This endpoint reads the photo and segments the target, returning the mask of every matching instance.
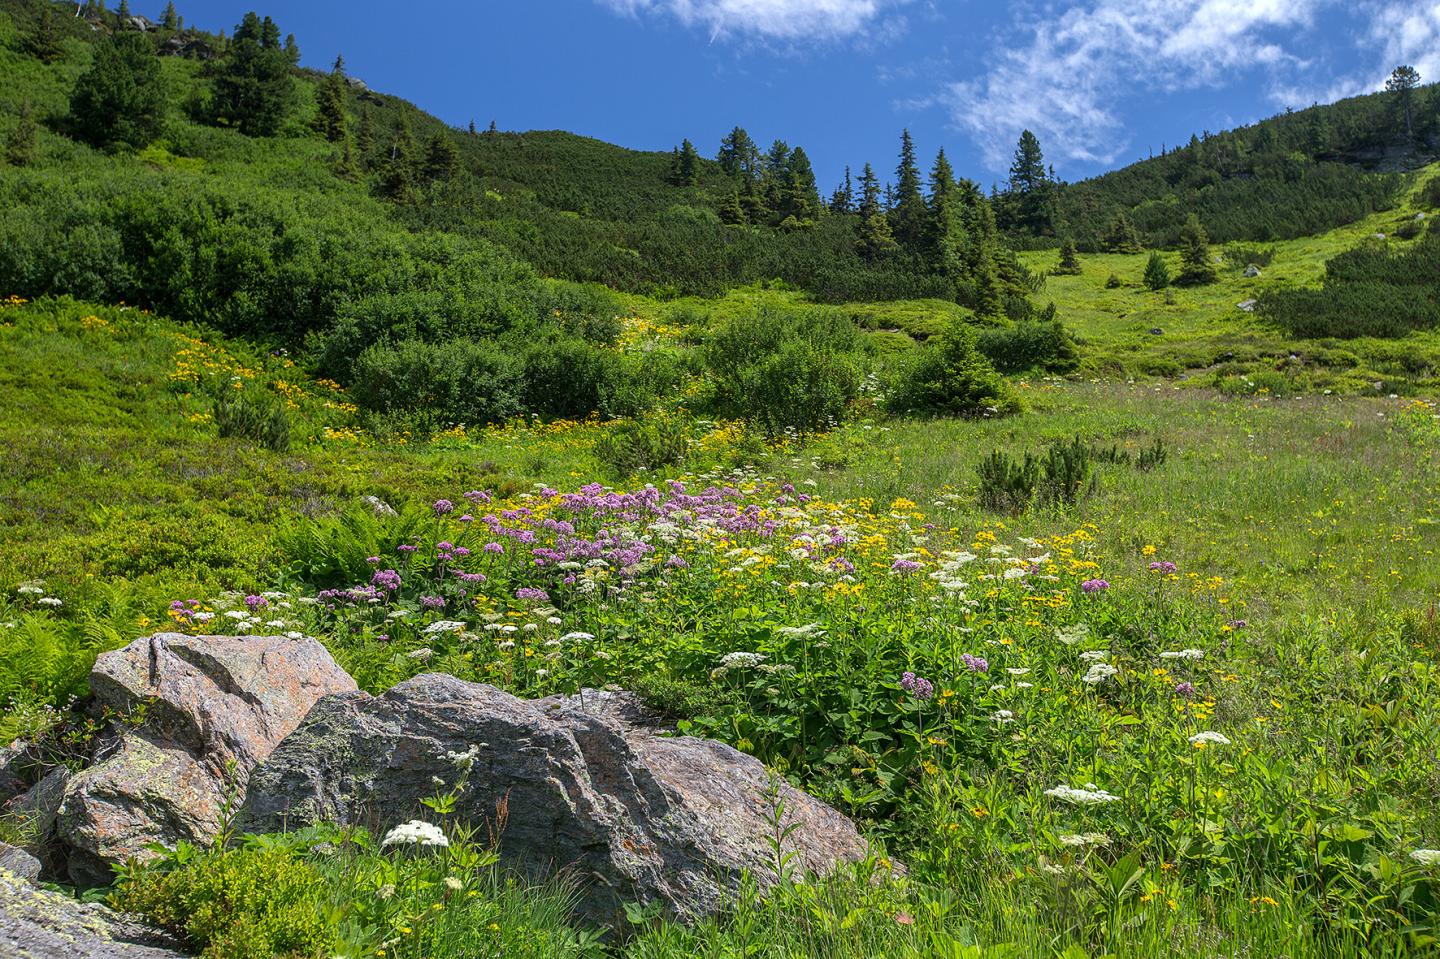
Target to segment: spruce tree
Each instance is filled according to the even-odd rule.
[[[345,106],[347,85],[345,78],[343,56],[337,56],[332,70],[320,87],[318,99],[318,107],[315,122],[316,129],[331,143],[338,143],[347,139],[347,120]]]
[[[1197,215],[1190,213],[1180,235],[1181,250],[1180,254],[1182,267],[1181,272],[1176,281],[1179,285],[1196,285],[1210,283],[1216,281],[1216,272],[1211,257],[1208,237]]]
[[[402,118],[392,138],[391,144],[381,168],[381,175],[377,188],[381,196],[399,203],[407,202],[413,198],[415,182],[415,143],[408,122]]]
[[[281,44],[279,29],[268,16],[262,21],[255,13],[248,13],[237,28],[228,53],[214,81],[213,110],[216,119],[251,136],[272,136],[277,132],[293,100],[292,57]]]
[[[341,144],[334,163],[334,171],[336,176],[346,180],[355,181],[359,179],[360,170],[356,160],[352,139],[346,134]]]
[[[10,165],[23,168],[33,162],[36,147],[37,129],[33,119],[30,103],[28,99],[21,103],[16,126],[9,135],[6,145],[5,158]]]
[[[150,40],[142,33],[127,30],[96,42],[90,68],[77,82],[71,96],[70,116],[78,134],[92,144],[104,147],[119,145],[140,149],[154,140],[160,133],[166,101],[160,64]]]
[[[486,132],[490,134],[494,134],[498,133],[497,123],[493,118],[488,127]]]
[[[472,119],[468,122],[467,134],[472,137],[478,136],[478,132],[474,120]]]
[[[1030,130],[1025,129],[1020,136],[1009,173],[1009,189],[1022,193],[1028,193],[1040,188],[1048,182],[1042,149],[1038,139]]]
[[[783,178],[781,220],[791,216],[800,224],[812,222],[819,218],[822,207],[813,168],[803,148],[797,147],[789,154]]]
[[[116,16],[122,27],[126,26],[126,22],[131,16],[131,11],[129,5],[128,0],[121,0],[116,11]]]
[[[722,139],[721,146],[716,158],[722,169],[729,175],[735,177],[754,177],[758,171],[759,159],[758,147],[743,128],[736,125],[729,134]]]
[[[42,8],[34,30],[26,37],[24,48],[30,55],[48,64],[56,62],[63,57],[64,51],[60,38],[58,26],[52,4],[47,2]]]
[[[1019,229],[1035,235],[1042,235],[1051,229],[1054,180],[1046,168],[1039,139],[1027,128],[1020,136],[1010,170],[1006,189],[1000,204],[1005,214],[1004,225],[1010,229]]]
[[[672,163],[671,182],[680,186],[694,186],[698,181],[700,159],[698,153],[690,140],[684,139],[681,146],[674,152]]]
[[[860,199],[858,212],[862,218],[868,218],[879,213],[883,212],[880,202],[881,193],[877,178],[870,164],[866,163],[863,168],[860,180]]]
[[[169,2],[166,7],[162,15],[160,25],[163,30],[175,31],[179,29],[180,25],[179,17],[173,2]]]
[[[1151,253],[1145,269],[1143,278],[1146,285],[1150,290],[1157,292],[1166,288],[1170,285],[1170,277],[1168,269],[1164,260],[1160,253],[1156,251]]]
[[[850,213],[854,211],[854,192],[850,166],[845,167],[844,179],[832,194],[830,202],[830,212],[841,215]]]
[[[1142,247],[1137,232],[1126,214],[1122,211],[1116,215],[1106,233],[1101,240],[1101,246],[1106,252],[1115,253],[1141,253]]]
[[[1061,246],[1059,264],[1053,272],[1057,275],[1081,275],[1082,269],[1074,241],[1067,237]]]
[[[1393,70],[1385,85],[1387,91],[1396,94],[1397,102],[1404,119],[1406,139],[1413,139],[1412,106],[1414,88],[1419,84],[1421,76],[1413,66],[1399,65]]]
[[[733,190],[723,196],[718,208],[718,215],[724,224],[737,226],[746,224],[746,216],[738,191]]]
[[[912,139],[907,128],[902,133],[901,152],[898,166],[893,209],[890,217],[895,238],[900,245],[908,250],[918,251],[924,242],[927,213],[925,202],[921,192],[921,180]]]
[[[460,152],[449,136],[442,132],[436,132],[428,142],[422,167],[422,174],[427,183],[448,182],[456,176],[460,167]]]
[[[370,157],[374,151],[375,141],[373,113],[367,103],[362,108],[356,139],[356,150],[358,162],[362,168],[368,167]]]
[[[926,248],[927,255],[936,270],[955,279],[961,268],[959,254],[965,238],[963,206],[953,170],[942,147],[938,154],[930,172]]]
[[[862,218],[858,243],[858,253],[869,263],[873,263],[886,253],[899,248],[880,200],[880,189],[877,178],[871,166],[867,163],[862,170],[859,212]]]
[[[761,225],[770,221],[771,209],[767,202],[763,191],[754,179],[746,178],[743,182],[743,187],[740,196],[740,202],[746,221],[754,225]]]

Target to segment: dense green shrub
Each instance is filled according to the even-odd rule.
[[[253,959],[260,956],[305,957],[329,954],[333,937],[320,909],[325,886],[318,872],[283,848],[218,849],[203,852],[184,844],[170,858],[165,867],[124,873],[110,902],[117,909],[145,916],[161,927],[177,933],[202,949],[202,959]]]
[[[595,456],[610,473],[618,478],[631,476],[642,471],[650,471],[681,464],[689,448],[691,423],[683,416],[663,415],[639,420],[625,420],[604,433],[596,442]]]
[[[1008,414],[1019,410],[1019,402],[1013,391],[978,348],[975,331],[965,324],[954,324],[939,337],[919,347],[901,361],[890,385],[889,406],[894,412],[967,417]]]
[[[351,395],[361,408],[377,414],[401,415],[416,431],[429,432],[455,423],[482,424],[506,420],[523,412],[524,379],[518,362],[489,342],[461,338],[435,343],[411,338],[394,346],[376,345],[362,353],[355,365]]]
[[[1158,292],[1167,288],[1171,281],[1169,271],[1164,259],[1159,252],[1152,252],[1147,262],[1143,278],[1146,285],[1150,290]]]
[[[290,446],[290,424],[283,402],[277,397],[252,391],[223,392],[214,402],[212,415],[220,437],[237,437],[252,440],[275,452],[287,452]]]
[[[1436,175],[1427,180],[1421,190],[1419,197],[1420,203],[1431,209],[1440,208],[1440,175]]]
[[[119,32],[95,44],[91,68],[77,81],[71,97],[70,120],[77,134],[97,147],[122,146],[139,149],[158,137],[163,124],[166,101],[159,61],[152,43],[143,33]]]
[[[1076,436],[1069,440],[1051,443],[1040,458],[1027,451],[1019,460],[1000,450],[993,451],[976,468],[980,485],[979,498],[982,507],[997,512],[1020,513],[1033,502],[1046,506],[1073,506],[1096,489],[1098,481],[1094,466],[1099,457],[1087,442]]]
[[[1024,511],[1033,497],[1038,478],[1038,466],[1032,454],[1026,454],[1022,460],[1014,460],[1006,453],[995,449],[977,467],[977,476],[980,484],[979,500],[982,507],[993,512],[1004,512],[1017,514]]]
[[[1007,327],[989,328],[982,330],[977,336],[977,347],[998,370],[1009,373],[1040,369],[1058,373],[1071,372],[1078,365],[1079,355],[1073,338],[1060,320],[1047,322],[1026,322]]]
[[[803,311],[762,310],[727,322],[714,332],[705,348],[706,363],[715,384],[714,406],[723,415],[747,419],[774,436],[791,429],[802,433],[821,431],[841,421],[850,403],[858,396],[861,379],[859,332],[846,316],[827,311]]]

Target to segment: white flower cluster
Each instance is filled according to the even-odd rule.
[[[449,847],[448,839],[438,826],[419,820],[413,820],[390,829],[382,841],[382,846],[401,845],[416,845],[430,847]]]
[[[1080,805],[1096,805],[1119,801],[1120,797],[1116,796],[1098,788],[1095,783],[1087,783],[1083,789],[1060,785],[1044,791],[1044,795],[1069,803]]]
[[[1102,847],[1108,845],[1109,839],[1106,834],[1099,832],[1089,832],[1080,834],[1062,834],[1058,838],[1061,845],[1073,847]]]
[[[1181,650],[1160,652],[1160,658],[1167,660],[1196,660],[1203,659],[1205,655],[1204,651],[1199,649],[1188,648]]]
[[[1228,745],[1232,742],[1229,738],[1218,732],[1206,730],[1189,737],[1189,743],[1196,745]]]
[[[803,626],[793,627],[781,627],[776,630],[777,635],[786,638],[801,638],[805,639],[816,638],[825,634],[825,630],[819,623],[811,623]]]
[[[432,635],[443,632],[455,632],[463,630],[467,624],[461,621],[439,620],[426,626],[422,632],[426,635]]]
[[[756,666],[765,660],[765,655],[752,652],[731,652],[721,658],[721,666],[726,669],[737,668],[744,668]]]
[[[1420,864],[1426,866],[1440,865],[1440,850],[1434,849],[1416,849],[1410,853],[1410,858]]]
[[[1056,630],[1056,638],[1065,645],[1074,645],[1083,641],[1090,635],[1090,628],[1083,622]]]
[[[1102,662],[1095,662],[1081,678],[1082,682],[1091,685],[1097,685],[1118,674],[1119,670],[1115,666]]]
[[[459,769],[468,771],[472,767],[482,748],[485,748],[488,744],[479,743],[471,745],[465,752],[446,751],[446,759]]]

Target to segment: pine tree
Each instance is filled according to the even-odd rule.
[[[728,225],[740,226],[746,224],[746,215],[738,191],[732,190],[723,197],[718,208],[718,214],[722,222]]]
[[[1082,269],[1074,241],[1067,237],[1061,246],[1059,264],[1052,273],[1058,275],[1081,275]]]
[[[173,2],[169,2],[166,7],[162,15],[160,24],[162,29],[172,31],[177,31],[180,27],[180,22],[179,17]]]
[[[284,46],[284,51],[289,62],[292,68],[298,67],[301,59],[301,53],[295,35],[292,33],[286,36]]]
[[[1028,193],[1040,188],[1048,182],[1041,146],[1038,139],[1030,130],[1026,129],[1021,133],[1009,173],[1009,189],[1021,193]]]
[[[926,226],[927,254],[936,270],[954,278],[961,271],[960,252],[965,239],[964,212],[953,169],[942,147],[931,169],[929,184],[928,217]]]
[[[382,167],[378,191],[384,197],[403,204],[413,198],[415,182],[415,143],[408,122],[402,118],[396,130]]]
[[[852,213],[854,209],[854,192],[850,166],[845,167],[844,179],[832,194],[830,202],[830,212],[841,215]]]
[[[1019,229],[1038,236],[1047,232],[1051,229],[1054,179],[1047,170],[1038,138],[1027,128],[1020,136],[1010,170],[1006,189],[1000,204],[1005,213],[1004,224],[1008,229]]]
[[[673,150],[670,177],[670,182],[679,186],[693,186],[698,182],[699,164],[699,155],[690,140],[685,139],[680,147]]]
[[[356,148],[357,158],[361,167],[366,168],[369,164],[369,159],[374,150],[375,142],[373,113],[367,103],[362,108],[356,139]]]
[[[116,16],[123,28],[124,24],[131,16],[131,11],[129,5],[128,0],[121,0],[116,11]]]
[[[494,134],[499,133],[496,122],[493,118],[490,122],[486,132],[490,134]]]
[[[429,139],[422,168],[422,174],[427,183],[448,182],[454,178],[459,171],[460,165],[460,152],[449,136],[442,132],[438,132]]]
[[[870,164],[866,162],[861,175],[861,196],[859,212],[862,219],[857,247],[860,254],[867,262],[873,263],[886,253],[898,248],[885,211],[880,202],[880,189],[877,178]]]
[[[1182,268],[1176,282],[1181,285],[1196,285],[1210,283],[1216,281],[1216,272],[1211,259],[1208,237],[1197,215],[1190,213],[1180,235]]]
[[[1144,282],[1149,289],[1157,292],[1166,288],[1170,285],[1170,275],[1164,260],[1160,253],[1156,251],[1151,253],[1144,272]]]
[[[474,120],[470,119],[467,129],[468,135],[472,137],[478,136],[478,132]]]
[[[1142,249],[1138,235],[1126,214],[1122,211],[1116,215],[1108,230],[1101,240],[1101,246],[1106,252],[1115,253],[1139,253]]]
[[[866,163],[863,168],[860,180],[860,202],[857,210],[861,217],[867,219],[872,216],[883,212],[880,202],[881,193],[877,178],[870,164]]]
[[[921,180],[912,139],[908,130],[903,130],[894,202],[890,217],[896,241],[907,250],[918,250],[924,243],[927,214],[926,205],[921,192]]]
[[[255,13],[248,13],[237,28],[225,61],[214,81],[213,107],[216,119],[251,136],[272,136],[277,132],[290,107],[293,96],[292,60],[281,43],[279,29],[268,16],[262,21]]]
[[[148,145],[160,134],[166,101],[160,63],[150,40],[142,33],[127,30],[95,43],[91,67],[77,82],[71,96],[70,115],[80,136],[96,146],[122,145],[138,149]]]
[[[792,218],[799,224],[813,222],[819,218],[822,207],[813,168],[803,148],[796,147],[787,158],[782,184],[782,203],[779,211],[781,219]]]
[[[332,70],[323,83],[319,92],[318,103],[315,125],[318,131],[331,143],[339,143],[347,138],[347,119],[345,107],[347,85],[345,77],[343,56],[337,56]]]
[[[1400,65],[1393,70],[1385,85],[1387,91],[1396,94],[1397,102],[1404,118],[1406,135],[1407,139],[1413,140],[1412,105],[1414,88],[1419,84],[1421,77],[1414,67],[1407,65]]]
[[[16,126],[11,132],[6,144],[5,159],[11,166],[24,167],[33,162],[36,147],[37,129],[33,119],[29,100],[27,99],[21,103]]]
[[[60,38],[58,26],[52,4],[47,2],[42,8],[34,30],[26,37],[24,48],[30,55],[46,63],[55,63],[63,57],[64,51]]]
[[[746,178],[743,183],[743,187],[740,197],[740,202],[746,221],[751,224],[760,225],[768,222],[771,215],[771,209],[767,202],[763,192],[755,180]]]
[[[346,134],[334,162],[334,171],[336,176],[346,180],[355,181],[359,179],[360,173],[354,152],[352,139]]]
[[[722,141],[716,160],[729,176],[753,178],[757,174],[759,166],[759,149],[743,128],[736,126]]]

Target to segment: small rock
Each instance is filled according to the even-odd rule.
[[[1156,327],[1157,328],[1152,328],[1148,331],[1150,335],[1157,336],[1163,335],[1163,329]]]
[[[0,841],[0,872],[7,872],[33,882],[38,879],[42,870],[42,865],[39,860],[24,850]]]
[[[1387,235],[1384,233],[1379,232],[1372,234],[1372,238],[1378,240],[1382,241],[1387,239]]]
[[[16,959],[186,959],[173,937],[97,904],[86,904],[70,897],[40,889],[20,877],[0,871],[0,956]]]
[[[17,741],[0,749],[0,805],[27,791],[30,784],[26,774],[29,765],[28,744],[22,741]]]
[[[378,497],[371,495],[366,495],[362,499],[371,509],[374,515],[384,517],[392,517],[397,515],[395,510],[387,503]]]
[[[1244,276],[1247,278],[1257,278],[1261,276],[1262,272],[1258,265],[1251,263],[1253,264],[1248,265],[1244,272]]]
[[[360,93],[368,92],[369,88],[367,83],[359,77],[347,76],[345,80],[350,89]]]
[[[1423,212],[1417,212],[1413,219],[1416,221],[1424,221],[1426,218],[1426,214]]]
[[[20,833],[24,838],[24,848],[41,862],[42,870],[48,874],[58,874],[64,858],[54,846],[59,810],[63,802],[65,791],[72,774],[64,767],[58,767],[50,772],[24,794],[14,798],[0,808],[0,814],[19,827]]]
[[[1238,309],[1245,312],[1250,313],[1255,311],[1257,304],[1257,300],[1253,299],[1246,299],[1237,304]]]

